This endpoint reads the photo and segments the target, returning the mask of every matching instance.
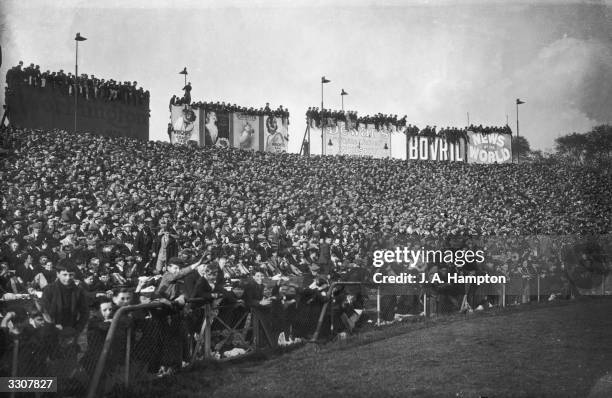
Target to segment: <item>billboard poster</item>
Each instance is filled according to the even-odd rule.
[[[338,121],[336,125],[324,128],[325,150],[326,155],[370,156],[376,158],[383,158],[391,156],[389,146],[394,127],[390,128],[381,125],[377,130],[373,124],[368,124],[348,125],[342,121]]]
[[[468,131],[468,163],[488,164],[501,163],[512,163],[511,135],[507,134],[501,134],[495,133],[485,134]]]
[[[190,141],[194,141],[200,144],[200,134],[199,111],[192,108],[188,105],[173,105],[171,108],[171,120],[172,130],[170,139],[172,144],[185,144]]]
[[[264,141],[265,147],[265,151],[277,153],[287,152],[288,136],[288,120],[270,115],[266,115],[264,118],[264,123],[265,137]]]
[[[407,160],[427,160],[442,161],[465,162],[466,158],[466,149],[465,140],[462,139],[456,142],[450,141],[443,137],[411,136],[406,140]]]
[[[242,113],[232,113],[232,129],[233,133],[232,146],[238,148],[248,150],[255,150],[257,151],[261,150],[260,145],[260,134],[262,133],[260,130],[260,116]]]
[[[205,133],[204,146],[211,146],[230,147],[230,113],[226,111],[217,111],[205,110],[205,120],[204,127]]]

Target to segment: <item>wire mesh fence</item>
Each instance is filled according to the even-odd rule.
[[[194,300],[181,306],[158,302],[122,307],[115,314],[111,321],[92,318],[82,334],[60,330],[51,325],[27,329],[16,335],[3,335],[2,376],[25,376],[58,377],[58,396],[79,397],[123,396],[133,385],[166,376],[204,360],[228,360],[262,350],[289,346],[297,343],[325,341],[335,337],[358,333],[364,325],[379,326],[404,320],[408,318],[476,311],[531,302],[544,302],[557,295],[572,295],[568,284],[555,277],[537,275],[533,278],[513,278],[504,284],[466,285],[451,291],[445,286],[434,287],[423,284],[405,286],[337,281],[321,290],[293,298],[289,295],[264,305],[247,306],[244,302],[206,302]],[[606,278],[601,277],[599,294],[606,294]],[[32,302],[21,302],[22,307],[36,308]]]

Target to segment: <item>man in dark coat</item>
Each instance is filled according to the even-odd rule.
[[[60,329],[65,329],[69,328],[73,329],[75,335],[81,332],[87,323],[89,314],[88,300],[84,289],[74,283],[74,272],[61,265],[56,266],[57,274],[57,280],[47,285],[43,291],[42,300],[42,306],[46,318]]]

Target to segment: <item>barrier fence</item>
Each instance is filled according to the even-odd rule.
[[[120,395],[135,384],[174,372],[203,360],[227,360],[259,351],[300,342],[317,342],[326,341],[339,335],[357,333],[365,325],[380,326],[414,316],[425,317],[533,302],[542,302],[554,298],[566,298],[581,294],[609,295],[610,275],[601,275],[598,285],[588,290],[576,288],[561,278],[537,275],[532,278],[511,278],[504,284],[433,286],[424,284],[406,285],[388,285],[359,282],[335,281],[317,295],[299,297],[297,301],[277,300],[268,305],[247,307],[242,301],[231,303],[191,300],[184,307],[157,302],[119,307],[110,322],[92,317],[86,330],[79,335],[47,325],[30,333],[13,335],[4,356],[4,375],[58,377],[58,396],[86,396],[90,398],[111,394]]]

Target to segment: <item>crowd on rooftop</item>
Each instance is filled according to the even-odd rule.
[[[139,87],[137,81],[117,81],[113,79],[107,79],[96,77],[95,75],[81,74],[77,77],[71,72],[66,73],[63,69],[51,72],[50,70],[42,71],[39,65],[31,64],[25,67],[22,60],[19,64],[9,69],[6,76],[7,90],[9,94],[20,86],[28,86],[68,96],[74,96],[76,91],[77,95],[85,100],[112,102],[119,101],[129,105],[149,107],[150,92]]]

